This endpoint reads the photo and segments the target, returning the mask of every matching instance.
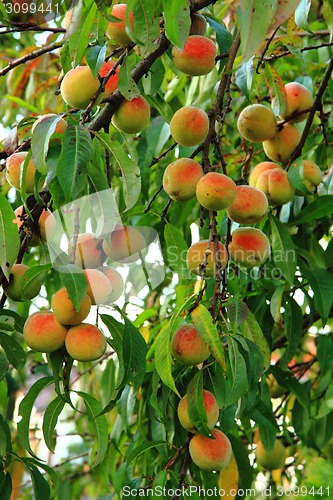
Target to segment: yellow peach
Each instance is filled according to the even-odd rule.
[[[173,139],[179,144],[183,146],[189,147],[197,145],[203,142],[208,133],[209,127],[209,122],[208,115],[202,109],[195,106],[185,106],[176,111],[170,122],[170,129]]]
[[[38,295],[42,284],[39,278],[37,277],[26,287],[23,294],[24,276],[25,272],[30,268],[23,264],[19,263],[13,265],[11,269],[10,276],[10,281],[3,284],[3,288],[5,293],[8,297],[14,301],[19,301],[30,300]]]
[[[237,121],[237,127],[240,134],[246,139],[252,142],[261,142],[273,138],[277,131],[277,121],[273,111],[269,108],[261,104],[254,104],[248,106],[242,110]]]
[[[236,196],[232,204],[227,209],[228,217],[235,222],[242,224],[254,224],[261,221],[266,216],[268,209],[268,201],[265,193],[254,187],[243,185],[239,185],[236,189]]]
[[[88,294],[86,294],[81,303],[79,310],[77,312],[73,303],[69,297],[67,289],[63,287],[54,294],[52,298],[51,305],[55,316],[57,320],[61,323],[65,325],[76,325],[81,323],[88,315],[90,311],[91,307],[91,300]]]
[[[65,344],[68,354],[74,359],[80,361],[93,361],[99,359],[104,353],[106,349],[106,341],[102,332],[96,326],[89,324],[82,323],[72,327],[68,331],[66,337]]]
[[[139,259],[141,253],[146,246],[146,241],[139,229],[131,226],[124,226],[118,225],[108,238],[104,239],[103,244],[103,248],[107,256],[117,262],[129,263],[134,262]]]
[[[90,104],[91,100],[96,93],[100,86],[100,82],[98,77],[94,77],[89,66],[82,66],[78,66],[73,68],[67,72],[62,80],[60,88],[61,95],[64,101],[71,107],[81,109],[85,109]],[[96,104],[100,103],[105,96],[105,94],[101,93],[96,101]]]
[[[17,152],[19,153],[14,153],[7,158],[6,165],[6,178],[9,184],[19,191],[21,188],[21,178],[23,170],[23,164],[28,154],[27,152]],[[31,158],[26,169],[26,180],[25,189],[27,193],[33,193],[35,184],[35,178],[36,168]]]
[[[212,429],[212,439],[201,434],[197,434],[192,437],[189,446],[189,452],[192,460],[200,469],[210,471],[220,470],[226,467],[231,459],[232,451],[232,447],[229,439],[220,429]]]
[[[23,336],[25,341],[30,348],[38,352],[50,353],[61,348],[64,344],[67,333],[67,328],[56,319],[54,313],[47,311],[38,311],[29,316],[24,325]]]
[[[109,303],[109,297],[112,292],[112,286],[110,281],[102,271],[95,269],[85,269],[84,273],[88,282],[88,288],[87,292],[91,300],[92,304],[98,305],[105,304]]]
[[[188,365],[190,366],[198,364],[206,360],[210,355],[210,351],[208,346],[199,335],[193,324],[185,324],[178,328],[171,339],[171,351],[176,360],[182,364]]]
[[[196,187],[196,195],[199,203],[207,209],[217,211],[222,210],[230,206],[236,198],[236,185],[233,180],[229,177],[227,175],[215,172],[209,172],[200,179]]]
[[[207,425],[209,429],[213,428],[217,422],[219,414],[219,410],[217,402],[215,397],[210,391],[204,390],[203,393],[203,397],[207,420]],[[197,433],[197,430],[193,424],[189,416],[188,411],[188,399],[186,394],[180,401],[178,405],[177,410],[178,418],[182,426],[187,430],[193,433]]]
[[[304,121],[307,117],[309,113],[301,113],[311,107],[313,101],[311,93],[308,88],[301,84],[297,82],[290,82],[284,86],[286,94],[286,110],[281,116],[282,119],[287,120],[291,123],[296,123]],[[293,118],[294,115],[298,115],[296,116]]]
[[[173,61],[176,68],[187,75],[194,76],[198,76],[207,74],[212,71],[215,66],[215,60],[217,53],[216,44],[210,39],[200,35],[191,35],[187,40],[182,51],[180,51],[177,47],[173,47],[172,52]]]
[[[230,256],[235,262],[245,267],[254,267],[262,264],[270,257],[270,244],[266,235],[260,229],[249,227],[240,227],[233,231],[231,241],[228,248]]]
[[[124,46],[128,45],[131,41],[131,39],[128,34],[126,28],[127,4],[124,3],[114,4],[111,13],[112,16],[118,19],[117,21],[110,21],[108,25],[107,31],[107,35],[110,39],[114,40],[120,44],[118,45]],[[133,12],[129,12],[129,20],[132,30],[134,29],[134,19]]]
[[[195,197],[197,184],[204,174],[201,165],[197,162],[189,158],[180,158],[169,164],[165,170],[163,177],[163,187],[168,196],[175,201],[180,202],[186,201]]]
[[[147,128],[150,122],[150,107],[147,101],[141,95],[130,100],[124,100],[114,114],[112,118],[112,124],[120,131],[130,134],[138,133]]]
[[[221,269],[225,268],[228,262],[228,253],[224,245],[220,242],[218,242],[218,254],[215,250],[215,243],[208,240],[202,240],[190,246],[186,256],[186,261],[188,269],[193,273],[197,275],[201,275],[203,270],[202,267],[206,254],[207,258],[207,264],[205,268],[205,277],[214,277],[216,272],[216,266],[217,258],[219,258],[221,265]]]
[[[301,133],[298,128],[294,125],[289,123],[285,123],[282,128],[278,130],[274,137],[270,139],[263,142],[263,147],[267,157],[274,161],[283,163],[287,163],[291,156],[293,152],[299,143],[301,138]]]

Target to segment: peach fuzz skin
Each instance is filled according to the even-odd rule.
[[[101,266],[106,259],[102,246],[102,240],[96,238],[94,234],[90,233],[79,233],[77,241],[75,251],[75,264],[83,268],[96,268]],[[68,254],[71,255],[73,248],[73,240],[69,241]]]
[[[131,43],[131,39],[126,31],[126,16],[127,4],[123,3],[119,3],[114,5],[111,12],[112,16],[119,19],[119,21],[113,21],[109,22],[107,30],[107,35],[110,39],[114,40],[122,46],[125,46]],[[134,25],[134,17],[133,12],[130,12],[129,17],[130,24],[133,31]]]
[[[122,226],[118,225],[115,229],[110,235],[110,236],[103,241],[103,248],[107,256],[111,258],[113,261],[127,263],[136,261],[139,257],[139,253],[143,251],[146,246],[146,242],[144,237],[141,233],[140,230],[135,227],[129,226]]]
[[[94,77],[89,66],[77,66],[66,73],[61,83],[60,90],[63,99],[71,108],[85,109],[90,103],[91,99],[100,87],[99,79]],[[97,99],[96,104],[100,103],[105,95],[102,92]]]
[[[104,353],[106,349],[106,341],[102,332],[96,327],[93,325],[84,323],[71,327],[68,331],[66,338],[65,344],[68,354],[74,359],[78,361],[93,361],[100,358]]]
[[[201,109],[195,106],[185,106],[176,111],[170,122],[170,129],[173,139],[180,145],[188,147],[195,146],[203,142],[208,133],[209,123],[208,115]]]
[[[264,446],[261,440],[258,441],[255,453],[256,457],[257,463],[267,470],[274,470],[278,469],[283,468],[285,462],[286,456],[286,450],[280,439],[276,439],[274,445],[273,449],[271,451],[267,451]]]
[[[38,277],[33,280],[25,290],[23,295],[23,293],[21,280],[25,273],[29,268],[29,267],[23,264],[19,263],[13,265],[11,269],[10,276],[10,282],[4,282],[3,287],[5,293],[8,297],[14,301],[23,301],[26,299],[30,300],[38,295],[41,287],[41,282]]]
[[[250,227],[240,227],[233,231],[231,241],[228,248],[230,256],[235,262],[246,267],[254,267],[262,264],[266,261],[270,254],[270,244],[268,238],[261,230]]]
[[[258,178],[256,185],[257,188],[263,191],[266,195],[270,205],[280,205],[288,203],[294,197],[295,193],[295,189],[290,183],[288,177],[288,173],[284,170],[280,168],[275,168],[277,169],[268,170],[262,173]]]
[[[261,104],[255,104],[245,107],[240,114],[237,123],[237,127],[240,134],[246,139],[252,142],[261,142],[272,138],[277,133],[277,121],[275,116],[271,109]]]
[[[226,435],[221,431],[213,428],[212,433],[213,439],[200,434],[193,435],[189,445],[189,452],[192,460],[200,469],[210,471],[220,470],[226,467],[231,459],[232,449],[230,441]]]
[[[217,402],[215,397],[210,391],[204,390],[203,393],[203,397],[207,420],[207,425],[209,429],[213,428],[217,422],[219,414],[219,410]],[[178,405],[177,410],[178,418],[182,426],[187,430],[193,433],[197,433],[197,430],[193,424],[189,416],[188,411],[188,399],[186,394],[180,401]]]
[[[186,42],[182,53],[177,47],[173,47],[172,52],[173,61],[176,68],[187,75],[196,76],[204,75],[212,71],[215,66],[215,60],[217,53],[216,45],[213,41],[206,37],[199,35],[190,35]]]
[[[186,257],[186,261],[188,269],[193,273],[197,275],[201,275],[201,266],[204,260],[205,254],[208,253],[207,263],[206,268],[205,277],[211,277],[215,276],[216,270],[216,261],[217,261],[214,241],[209,244],[209,240],[202,240],[190,246],[187,253]],[[228,262],[228,253],[224,245],[220,242],[218,242],[218,254],[221,265],[221,269],[225,268]]]
[[[31,314],[26,321],[24,326],[23,333],[24,340],[30,348],[38,352],[48,353],[56,351],[64,345],[65,340],[67,333],[67,328],[57,320],[53,312],[47,311],[42,311]]]
[[[206,360],[210,355],[210,351],[207,344],[202,340],[193,324],[186,324],[177,329],[177,330],[174,334],[171,341],[171,353],[179,363],[190,366],[198,364]]]
[[[285,85],[286,99],[286,110],[281,116],[282,119],[287,120],[291,123],[296,123],[304,121],[307,117],[309,113],[301,113],[311,107],[313,101],[311,93],[308,88],[301,84],[297,82],[290,82]],[[296,115],[293,119],[293,115]]]
[[[163,187],[168,196],[175,201],[182,202],[186,201],[195,197],[197,184],[204,174],[201,165],[197,162],[189,158],[180,158],[169,164],[165,170],[163,177]]]
[[[138,133],[147,128],[150,122],[150,107],[147,101],[142,96],[138,96],[130,100],[124,100],[114,114],[112,118],[112,124],[119,130],[125,133],[132,134]]]
[[[87,293],[91,300],[92,304],[97,305],[105,304],[109,303],[109,298],[112,291],[112,286],[109,280],[105,274],[101,271],[96,269],[87,269],[83,271],[88,283],[88,288]]]
[[[124,290],[124,282],[122,277],[120,273],[116,270],[112,268],[105,266],[103,266],[98,270],[102,271],[105,276],[106,276],[110,283],[112,288],[112,292],[109,296],[109,302],[112,303],[116,301],[122,294]]]
[[[19,190],[21,189],[21,166],[23,169],[23,164],[27,156],[28,156],[28,152],[18,152],[14,153],[7,158],[6,165],[6,178],[9,184],[16,189]],[[35,184],[35,178],[36,168],[31,158],[26,169],[26,181],[25,187],[26,193],[33,193]]]
[[[268,201],[265,193],[254,187],[243,185],[236,186],[236,197],[234,201],[227,209],[228,217],[235,222],[242,224],[254,224],[261,221],[266,216],[268,209]]]
[[[279,168],[282,169],[282,168],[279,164],[269,161],[265,161],[259,163],[254,167],[251,169],[249,177],[249,185],[256,188],[256,184],[258,179],[261,174],[262,173],[267,170],[271,170],[275,168]]]
[[[198,202],[206,209],[217,211],[222,210],[230,206],[233,202],[236,196],[236,185],[233,180],[229,177],[227,175],[215,172],[209,172],[200,179],[196,188],[196,194]]]
[[[105,85],[105,96],[108,96],[116,90],[118,86],[118,82],[120,66],[119,65],[116,69],[114,74],[110,76]],[[103,63],[99,72],[100,76],[103,78],[111,71],[115,64],[111,61],[108,61]]]
[[[288,123],[286,123],[282,128],[278,130],[274,137],[269,140],[263,141],[263,146],[265,153],[270,160],[274,161],[279,162],[284,164],[287,163],[298,144],[301,138],[301,133],[295,125]]]
[[[88,294],[86,294],[81,303],[79,311],[76,311],[72,301],[71,300],[65,287],[64,287],[59,290],[53,295],[51,303],[54,314],[58,321],[63,324],[68,325],[76,325],[81,323],[88,315],[90,311],[91,307],[91,300]]]

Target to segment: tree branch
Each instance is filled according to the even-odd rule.
[[[12,61],[5,67],[1,70],[0,71],[0,77],[5,75],[15,67],[16,67],[29,61],[39,57],[44,54],[52,51],[62,46],[64,42],[62,41],[60,42],[55,42],[47,46],[45,46],[41,48],[31,52],[23,56],[22,57]]]

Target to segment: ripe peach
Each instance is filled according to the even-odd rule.
[[[60,289],[53,295],[51,303],[54,314],[57,320],[61,323],[65,325],[76,325],[81,323],[88,315],[90,311],[91,307],[91,300],[88,294],[86,294],[81,303],[79,311],[76,310],[68,294],[67,289],[64,287]]]
[[[113,5],[111,13],[112,16],[119,19],[119,21],[113,21],[109,22],[106,35],[111,39],[119,43],[119,45],[124,46],[128,45],[131,41],[131,39],[127,33],[126,26],[126,16],[127,4],[123,3]],[[132,30],[134,29],[134,19],[133,12],[130,12],[129,19]]]
[[[55,219],[51,212],[46,208],[41,214],[38,221],[38,225],[39,235],[38,231],[33,233],[30,240],[29,239],[29,244],[33,246],[39,244],[40,238],[45,242],[47,238],[47,235],[51,235],[55,229],[56,225]],[[16,217],[13,221],[13,223],[17,224],[19,231],[25,219],[28,218],[28,214],[25,214],[23,204],[15,209],[15,213]]]
[[[232,204],[227,209],[228,217],[235,222],[242,224],[254,224],[261,221],[266,216],[268,209],[268,201],[265,193],[254,187],[243,185],[236,186],[236,196]]]
[[[124,284],[123,279],[120,273],[114,269],[109,267],[104,266],[99,269],[105,274],[105,275],[110,282],[110,283],[112,287],[112,291],[108,298],[108,302],[111,303],[115,302],[122,294],[124,290]]]
[[[321,182],[323,177],[323,173],[319,167],[311,160],[303,160],[303,171],[301,175],[303,179],[303,183],[306,188],[308,192],[315,192],[316,188]],[[296,166],[293,164],[290,171]]]
[[[197,183],[201,179],[204,174],[201,165],[197,162],[189,158],[180,158],[169,164],[165,170],[163,177],[163,187],[168,196],[175,201],[181,202],[186,201],[195,197]]]
[[[207,31],[207,23],[205,17],[202,15],[197,13],[193,13],[192,12],[191,17],[190,35],[201,35],[201,36],[205,35],[206,29]]]
[[[67,127],[67,122],[62,118],[56,123],[55,132],[55,133],[62,134],[64,133]],[[43,122],[45,119],[57,116],[56,114],[52,113],[48,113],[44,115],[43,115],[36,120],[32,126],[31,131],[33,133],[35,129],[38,124]]]
[[[205,276],[208,277],[214,277],[216,272],[216,266],[217,256],[215,250],[215,245],[212,241],[209,245],[209,240],[202,240],[190,246],[187,253],[186,257],[186,261],[188,269],[193,273],[197,275],[201,275],[202,271],[201,266],[204,260],[205,254],[208,254]],[[218,252],[218,256],[221,263],[221,268],[224,269],[228,262],[228,253],[224,245],[220,242],[218,242],[219,251]]]
[[[252,142],[261,142],[273,138],[277,131],[277,121],[273,111],[269,108],[261,104],[254,104],[248,106],[241,111],[237,123],[237,127],[240,134],[246,139]]]
[[[249,227],[240,227],[232,232],[232,239],[229,245],[228,250],[231,257],[235,262],[246,267],[254,267],[262,264],[266,261],[270,254],[270,244],[266,235],[260,229]]]
[[[21,179],[23,164],[28,154],[27,152],[17,152],[19,153],[14,153],[7,158],[6,165],[6,178],[9,184],[16,189],[19,190],[21,189]],[[31,158],[26,169],[26,183],[25,187],[27,193],[33,193],[35,184],[35,178],[36,168]]]
[[[99,270],[95,269],[85,269],[84,273],[88,282],[88,288],[87,292],[91,300],[91,304],[98,304],[96,305],[106,304],[110,301],[108,299],[112,291],[112,286],[110,282],[104,273]]]
[[[67,333],[67,328],[56,319],[54,313],[47,311],[38,311],[29,316],[25,323],[23,331],[23,336],[25,341],[30,348],[38,352],[50,353],[57,350],[63,346]]]
[[[103,240],[103,248],[107,256],[113,260],[119,262],[129,263],[138,260],[140,252],[146,247],[146,242],[144,237],[141,233],[139,229],[131,226],[124,226],[118,225],[108,238]]]
[[[256,451],[255,451],[257,463],[267,470],[273,470],[283,468],[285,463],[286,455],[286,450],[280,439],[276,439],[273,448],[269,453],[265,448],[261,440],[257,444]]]
[[[293,116],[306,110],[311,107],[313,101],[311,93],[308,88],[301,84],[296,82],[290,82],[285,85],[286,99],[286,110],[281,116],[282,119],[287,120],[291,123],[296,123],[304,121],[307,117],[308,113],[303,113],[293,118]]]
[[[207,74],[212,71],[215,66],[215,60],[217,53],[216,44],[210,39],[200,35],[190,35],[186,42],[182,52],[177,47],[173,47],[172,52],[173,61],[176,68],[187,75],[194,76],[198,76]]]
[[[60,90],[62,98],[70,107],[84,109],[88,106],[92,98],[100,87],[100,83],[99,79],[94,77],[89,66],[80,66],[80,65],[67,72],[61,83]],[[98,98],[95,104],[99,104],[106,94],[101,93]]]
[[[116,69],[115,74],[112,75],[107,81],[105,85],[105,96],[108,96],[116,90],[118,86],[118,82],[120,66],[119,65]],[[99,73],[102,78],[106,76],[111,70],[114,66],[116,64],[111,61],[108,61],[103,63],[100,69]]]
[[[75,264],[83,268],[95,268],[100,267],[105,260],[106,256],[103,250],[102,245],[102,239],[96,238],[94,234],[88,233],[80,233],[78,236],[75,252]],[[68,250],[69,257],[71,255],[74,243],[72,238],[69,243]]]
[[[147,101],[142,96],[138,96],[130,100],[123,101],[112,117],[112,124],[119,130],[126,133],[133,134],[138,133],[145,129],[150,124],[150,107]]]
[[[19,263],[21,264],[14,264],[11,269],[9,283],[4,281],[3,288],[7,296],[14,301],[23,301],[27,299],[30,300],[38,295],[41,287],[41,281],[37,276],[24,291],[22,291],[24,283],[22,282],[25,272],[30,268],[26,265]]]
[[[204,404],[206,412],[207,420],[207,425],[209,429],[213,428],[217,422],[219,414],[219,410],[217,402],[215,397],[210,391],[204,390],[203,393]],[[187,430],[195,434],[197,431],[190,418],[188,412],[188,399],[186,394],[179,402],[177,410],[178,418],[182,426]]]
[[[216,210],[214,211],[222,210],[230,206],[236,198],[236,185],[233,180],[229,177],[227,175],[215,172],[209,172],[200,179],[196,188],[196,195],[199,203],[204,207],[210,210]]]
[[[170,129],[173,139],[180,145],[189,147],[197,145],[203,142],[208,133],[209,127],[209,122],[208,115],[202,109],[195,106],[185,106],[176,111],[170,122]]]
[[[256,188],[256,184],[258,179],[261,174],[262,173],[267,170],[271,170],[277,168],[282,168],[279,164],[269,161],[259,162],[250,172],[249,179],[249,185]]]
[[[276,168],[271,170],[267,170],[261,174],[258,178],[256,183],[256,187],[265,193],[270,204],[271,205],[280,205],[288,203],[294,197],[295,193],[295,189],[290,183],[288,177],[288,173],[284,170],[280,168]]]
[[[231,459],[232,451],[231,443],[226,435],[221,431],[217,429],[213,429],[212,432],[213,439],[207,437],[201,434],[194,435],[191,440],[189,446],[189,452],[192,460],[200,469],[210,471],[220,470],[226,467]]]
[[[196,365],[206,360],[210,355],[210,351],[208,346],[199,335],[193,324],[185,324],[177,329],[172,338],[171,343],[171,351],[176,360],[182,364],[189,365],[189,366]]]
[[[104,353],[106,349],[106,341],[102,332],[95,325],[81,323],[81,324],[72,327],[68,330],[65,341],[65,345],[68,353],[73,359],[80,361],[93,361],[99,359]]]
[[[301,137],[301,133],[295,125],[287,123],[269,140],[265,140],[263,143],[263,147],[266,154],[271,160],[276,161],[283,163],[287,163],[291,155],[297,146],[300,141]]]

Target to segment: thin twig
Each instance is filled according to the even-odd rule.
[[[56,42],[33,51],[19,58],[12,61],[6,66],[0,70],[0,77],[5,75],[14,68],[29,61],[39,57],[44,54],[52,51],[56,49],[61,47],[64,43],[63,41],[59,42]]]

